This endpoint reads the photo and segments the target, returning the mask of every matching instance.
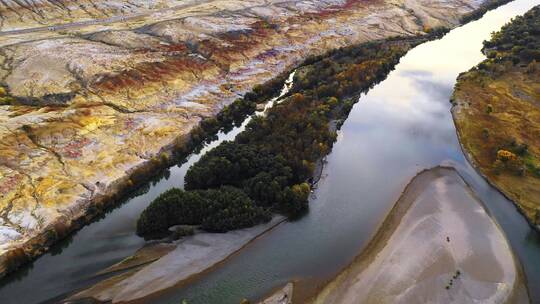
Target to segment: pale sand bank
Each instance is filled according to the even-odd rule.
[[[438,167],[421,173],[412,180],[381,227],[375,238],[369,245],[365,252],[360,256],[316,297],[314,303],[528,303],[529,299],[523,282],[519,263],[515,260],[509,244],[500,229],[455,170]]]
[[[71,299],[93,298],[100,301],[109,301],[113,303],[133,301],[174,286],[188,279],[192,276],[207,270],[239,250],[251,241],[284,221],[284,216],[275,216],[270,222],[250,228],[237,230],[224,233],[200,233],[184,238],[176,244],[176,248],[152,263],[135,272],[120,275],[101,282],[75,295]]]
[[[273,293],[267,298],[259,303],[260,304],[290,304],[292,303],[293,291],[293,283],[288,283],[282,288],[278,290]]]

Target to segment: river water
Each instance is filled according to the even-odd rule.
[[[284,223],[251,244],[219,266],[188,285],[170,289],[152,298],[152,303],[180,303],[183,298],[190,303],[238,304],[241,298],[257,299],[289,281],[314,282],[324,278],[330,278],[349,263],[370,240],[408,182],[421,170],[442,164],[455,167],[471,186],[504,230],[517,256],[523,264],[531,297],[534,303],[540,303],[540,236],[532,230],[510,201],[486,183],[466,161],[460,148],[451,116],[449,99],[457,76],[485,58],[480,52],[482,41],[514,16],[522,14],[535,5],[540,4],[540,0],[517,0],[488,13],[480,19],[452,31],[439,40],[425,43],[410,51],[384,81],[362,96],[343,125],[323,172],[323,176],[310,202],[310,212],[298,221]],[[2,281],[0,287],[0,303],[28,303],[53,302],[71,291],[79,289],[101,279],[95,273],[131,254],[145,243],[134,234],[135,223],[139,214],[150,201],[166,189],[180,186],[187,168],[218,142],[214,142],[199,153],[190,157],[185,164],[171,168],[165,176],[155,181],[101,219],[85,227],[29,266]],[[245,124],[228,133],[219,135],[219,141],[233,138]]]

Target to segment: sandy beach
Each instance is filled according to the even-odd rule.
[[[407,187],[366,250],[347,268],[324,288],[314,300],[313,303],[529,303],[527,292],[523,282],[520,264],[514,257],[511,249],[503,233],[455,170],[447,168],[437,167],[418,174]]]

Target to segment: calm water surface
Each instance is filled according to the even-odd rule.
[[[309,214],[298,221],[284,224],[251,244],[222,265],[195,282],[181,288],[174,288],[152,299],[152,303],[179,303],[183,298],[192,303],[238,304],[241,298],[257,299],[265,295],[272,289],[292,280],[309,280],[313,278],[330,278],[349,263],[369,241],[407,183],[421,170],[442,164],[454,166],[465,178],[501,225],[524,266],[532,299],[536,303],[540,303],[540,238],[528,225],[512,204],[490,186],[469,166],[460,150],[450,112],[449,97],[458,74],[469,69],[484,58],[480,52],[481,42],[489,37],[489,33],[498,29],[512,17],[523,13],[535,5],[540,4],[540,0],[517,0],[486,14],[482,19],[454,30],[441,39],[423,44],[410,51],[386,80],[361,97],[340,132],[311,203]],[[172,168],[166,176],[155,182],[102,219],[87,226],[32,264],[0,284],[0,303],[39,303],[45,300],[52,302],[69,292],[83,287],[99,280],[95,273],[131,254],[145,243],[134,234],[136,218],[149,202],[166,189],[181,185],[187,168],[200,157],[200,153],[191,157],[186,164]],[[235,128],[233,132],[220,135],[220,140],[233,138],[243,128]],[[202,152],[216,145],[216,141]]]

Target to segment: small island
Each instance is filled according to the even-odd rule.
[[[149,238],[159,238],[169,231],[169,227],[179,225],[196,225],[209,232],[221,232],[250,227],[270,221],[271,213],[279,213],[291,219],[296,219],[308,210],[308,198],[321,166],[321,159],[329,153],[337,135],[337,131],[358,99],[358,95],[385,78],[402,56],[411,48],[420,43],[439,36],[446,31],[438,28],[428,34],[409,38],[389,38],[338,49],[323,55],[309,58],[296,69],[291,90],[276,105],[254,117],[233,141],[225,141],[207,153],[186,172],[184,189],[171,189],[162,194],[143,211],[137,223],[137,234]],[[202,123],[202,127],[208,129],[220,125],[220,121],[212,118]],[[272,91],[264,85],[254,88],[255,92]],[[276,82],[269,82],[270,87],[274,87]],[[241,99],[235,103],[243,104]]]

